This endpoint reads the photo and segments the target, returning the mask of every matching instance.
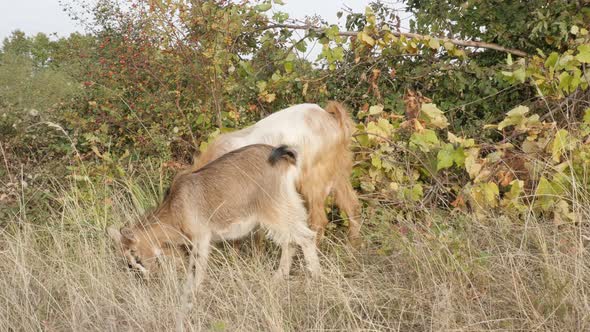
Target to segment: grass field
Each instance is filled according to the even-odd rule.
[[[323,1],[335,16],[301,16],[280,6],[283,1],[112,0],[54,1],[84,32],[68,36],[48,33],[29,34],[25,18],[34,18],[32,5],[10,14],[23,29],[10,32],[0,45],[0,331],[175,331],[273,331],[590,331],[590,1],[363,1],[369,6],[358,11],[340,1]],[[220,135],[242,128],[261,128],[261,141],[271,132],[302,149],[331,148],[334,128],[304,115],[290,126],[271,119],[260,127],[249,127],[259,120],[292,105],[310,102],[325,106],[331,99],[345,104],[353,124],[351,150],[355,157],[350,179],[362,202],[361,246],[353,248],[346,242],[346,222],[335,209],[327,209],[331,221],[319,249],[322,275],[311,280],[299,252],[288,280],[272,280],[281,255],[278,247],[267,240],[260,250],[248,239],[238,247],[228,243],[217,243],[210,256],[207,276],[199,290],[188,294],[184,288],[188,259],[183,251],[163,259],[160,270],[145,280],[131,272],[105,230],[134,222],[157,204],[176,171],[184,167]],[[42,20],[51,21],[51,10],[44,3]],[[329,151],[335,163],[347,161]],[[184,311],[187,295],[192,306]],[[304,127],[322,135],[308,135]]]
[[[332,229],[321,246],[323,275],[318,281],[309,280],[303,272],[302,260],[298,259],[290,280],[274,284],[270,278],[278,260],[278,248],[268,243],[263,253],[252,252],[249,242],[244,243],[239,253],[227,245],[218,245],[212,256],[208,276],[201,290],[194,294],[192,309],[184,320],[186,329],[193,331],[547,331],[586,331],[590,329],[590,267],[587,247],[590,231],[582,226],[568,225],[559,227],[547,222],[538,223],[533,217],[523,220],[511,220],[506,217],[492,216],[478,220],[464,215],[445,215],[434,213],[402,217],[393,209],[365,215],[364,247],[355,251],[339,241],[345,237],[339,229]],[[75,184],[68,188],[55,189],[57,205],[50,208],[44,223],[29,221],[26,197],[21,197],[21,207],[0,231],[0,331],[166,331],[175,328],[185,270],[182,255],[166,260],[162,271],[150,280],[142,281],[127,271],[104,230],[107,225],[128,220],[156,201],[157,185],[127,184],[116,190],[95,187],[80,189]]]

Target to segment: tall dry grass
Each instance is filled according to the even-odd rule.
[[[219,245],[213,253],[207,278],[202,288],[192,299],[194,305],[184,321],[186,329],[192,331],[373,331],[590,331],[590,260],[587,244],[590,234],[585,216],[578,225],[558,226],[529,217],[525,220],[498,216],[477,220],[466,215],[414,214],[421,217],[401,217],[395,210],[382,210],[365,222],[365,248],[353,252],[337,241],[343,237],[335,231],[321,247],[323,274],[318,282],[305,279],[302,262],[298,261],[290,279],[282,283],[272,283],[270,277],[278,261],[278,249],[269,244],[263,254],[246,251],[238,254],[228,246]],[[25,196],[21,208],[0,232],[0,331],[168,331],[176,327],[184,272],[181,256],[167,259],[158,277],[143,281],[127,271],[104,232],[105,226],[135,218],[144,207],[155,203],[160,184],[139,185],[129,182],[114,190],[90,186],[82,190],[76,185],[58,190],[57,205],[51,208],[44,223],[28,221]]]

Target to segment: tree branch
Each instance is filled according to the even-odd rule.
[[[522,57],[527,57],[528,53],[517,49],[507,48],[497,44],[485,42],[453,39],[442,37],[435,37],[444,42],[449,42],[455,45],[461,46],[482,48],[495,50],[508,53]],[[311,30],[320,33],[324,32],[327,29],[308,25],[280,24],[273,24],[266,27],[266,29],[283,28],[297,30]],[[423,39],[428,36],[414,33],[395,31],[390,31],[394,36],[399,37],[403,36],[412,39]],[[349,31],[340,31],[339,36],[356,36],[359,32]]]

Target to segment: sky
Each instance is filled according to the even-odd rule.
[[[41,32],[48,34],[56,33],[58,37],[68,36],[72,32],[83,30],[64,12],[59,2],[76,3],[76,0],[0,0],[0,41],[10,35],[12,31],[19,29],[29,35]],[[275,7],[290,14],[291,18],[303,18],[307,15],[317,14],[332,23],[337,23],[336,12],[347,6],[351,8],[356,12],[363,12],[370,0],[284,0],[285,5]],[[343,23],[344,18],[339,22]]]
[[[4,40],[13,31],[17,29],[24,31],[27,35],[42,32],[48,34],[55,33],[59,36],[66,36],[75,31],[80,30],[62,9],[58,0],[0,0],[0,40]]]
[[[63,3],[79,8],[80,3],[92,3],[97,0],[0,0],[0,43],[15,30],[22,30],[28,35],[33,35],[42,32],[53,38],[58,37],[66,37],[73,32],[84,32],[82,27],[77,22],[72,20],[64,10]],[[303,21],[306,16],[318,15],[332,24],[344,25],[346,14],[339,20],[336,13],[344,9],[359,13],[364,13],[366,7],[372,0],[283,0],[284,6],[274,5],[269,16],[275,11],[287,12],[290,18]],[[321,51],[321,47],[316,40],[315,44],[308,45],[307,52],[301,56],[313,62]],[[295,31],[296,38],[303,36],[304,31]],[[390,4],[398,1],[385,1]],[[118,0],[124,2],[127,0]]]

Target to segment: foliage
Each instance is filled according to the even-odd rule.
[[[554,330],[588,330],[588,227],[590,147],[590,34],[588,1],[448,1],[404,0],[412,15],[410,32],[423,34],[412,39],[399,34],[401,18],[389,3],[374,2],[362,13],[345,13],[345,26],[327,25],[319,18],[307,18],[303,30],[279,9],[282,1],[102,0],[82,10],[88,33],[57,39],[41,34],[29,36],[17,31],[3,42],[0,54],[0,214],[1,274],[0,326],[22,330],[50,330],[169,329],[177,318],[179,281],[185,273],[173,260],[162,261],[165,273],[147,286],[118,266],[104,234],[106,225],[134,220],[162,197],[173,173],[218,134],[249,125],[272,112],[294,103],[340,100],[349,106],[355,121],[353,183],[363,204],[363,247],[353,253],[338,244],[342,229],[328,234],[335,240],[322,243],[324,276],[310,284],[295,276],[285,289],[265,282],[276,258],[264,255],[248,255],[247,260],[232,256],[237,252],[223,247],[211,254],[225,256],[210,268],[212,287],[194,307],[190,328],[215,330],[330,329],[464,330],[471,329],[533,330],[546,326]],[[447,38],[470,39],[523,50],[530,55],[521,58],[491,49],[457,46]],[[307,59],[307,51],[315,45],[322,48],[318,59]],[[216,283],[215,278],[230,275],[233,282]]]
[[[569,48],[569,34],[572,26],[583,26],[590,15],[590,10],[587,6],[588,2],[572,0],[560,1],[528,0],[506,1],[467,1],[453,0],[449,1],[409,0],[405,3],[416,18],[412,25],[420,32],[434,34],[448,33],[455,37],[462,39],[484,40],[506,46],[524,50],[531,53],[538,49],[564,51]]]
[[[568,1],[537,7],[529,20],[525,2],[406,1],[409,10],[415,15],[411,29],[424,35],[411,38],[398,34],[400,18],[392,7],[379,2],[370,4],[364,13],[348,13],[345,27],[322,25],[321,20],[308,20],[310,27],[299,34],[288,24],[289,16],[280,11],[280,1],[264,1],[253,4],[220,0],[200,2],[184,0],[157,1],[135,0],[124,6],[115,0],[102,0],[87,9],[91,14],[88,34],[53,40],[42,34],[29,37],[18,31],[4,41],[0,58],[0,92],[2,112],[1,131],[11,156],[42,165],[43,158],[68,160],[70,175],[81,182],[104,176],[109,184],[133,171],[133,165],[150,158],[160,158],[173,169],[186,162],[215,135],[248,125],[269,113],[295,103],[340,100],[349,105],[358,124],[355,136],[356,165],[352,180],[357,189],[377,201],[407,209],[426,206],[484,213],[520,214],[534,211],[559,223],[575,221],[573,192],[587,189],[588,140],[590,120],[587,66],[590,62],[589,11],[581,2]],[[522,59],[487,49],[458,47],[446,37],[481,40],[524,50],[531,55]],[[322,49],[316,62],[306,60],[305,51],[316,42]]]
[[[59,137],[55,130],[48,127],[42,122],[56,121],[60,122],[64,120],[64,116],[62,112],[64,105],[81,92],[80,87],[73,77],[74,73],[64,66],[57,65],[53,60],[60,48],[65,47],[66,40],[50,41],[46,35],[41,33],[31,37],[25,37],[24,33],[15,31],[10,38],[5,40],[0,55],[0,134],[2,142],[15,149],[17,154],[21,156],[20,161],[26,163],[41,159],[49,160],[53,157],[61,157],[69,148],[69,143]],[[77,39],[74,34],[70,39]]]

